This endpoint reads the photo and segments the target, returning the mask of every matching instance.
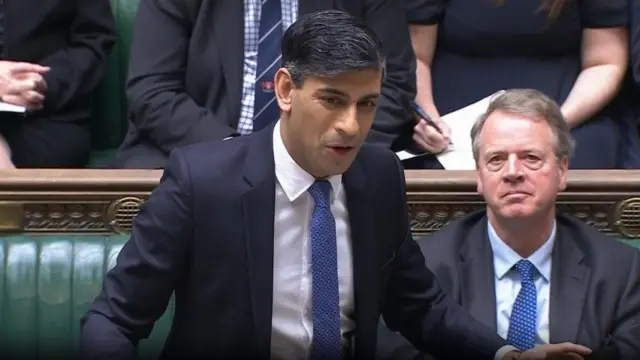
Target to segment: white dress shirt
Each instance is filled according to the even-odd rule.
[[[496,304],[497,328],[498,334],[506,340],[510,322],[511,310],[521,288],[521,280],[514,267],[517,262],[524,259],[499,238],[494,229],[489,222],[488,229],[489,238],[492,249],[494,265]],[[536,345],[549,344],[549,312],[550,284],[552,263],[551,256],[555,240],[556,228],[555,223],[553,229],[547,241],[527,259],[532,263],[537,270],[534,275],[534,281],[537,292],[537,326]]]
[[[273,143],[276,180],[275,196],[273,300],[271,350],[272,358],[295,360],[308,358],[313,335],[312,312],[312,279],[311,266],[310,223],[314,202],[307,190],[317,180],[301,168],[290,156],[282,141],[279,122],[274,126]],[[352,251],[345,193],[342,184],[342,176],[338,175],[327,179],[332,185],[331,211],[335,218],[337,249],[341,325],[342,334],[352,331],[355,326],[353,318],[354,307]]]

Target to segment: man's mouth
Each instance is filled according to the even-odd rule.
[[[345,155],[349,153],[354,150],[354,147],[352,146],[329,146],[330,149],[335,153],[339,155]]]

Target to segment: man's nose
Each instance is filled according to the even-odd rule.
[[[504,174],[505,180],[512,181],[520,180],[523,176],[522,165],[518,158],[517,154],[510,154],[507,162],[507,166]]]
[[[360,127],[358,119],[358,111],[357,106],[349,106],[342,115],[336,125],[337,130],[344,135],[350,137],[354,137],[358,135],[360,131]]]

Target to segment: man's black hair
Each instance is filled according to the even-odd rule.
[[[384,76],[385,58],[380,41],[373,31],[357,18],[340,10],[327,10],[307,14],[301,17],[287,29],[282,40],[282,64],[290,73],[295,86],[300,87],[306,77],[312,76],[321,77],[332,77],[346,72],[369,69],[380,70]]]

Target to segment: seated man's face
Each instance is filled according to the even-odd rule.
[[[279,103],[284,113],[281,129],[285,145],[298,165],[317,178],[321,178],[343,173],[349,168],[366,137],[374,119],[381,88],[381,72],[374,70],[361,70],[345,73],[328,78],[307,77],[300,88],[289,87],[282,83],[283,77],[277,78]]]
[[[484,125],[478,140],[479,150],[477,167],[478,185],[478,192],[483,195],[487,203],[489,213],[503,218],[521,218],[549,214],[555,205],[556,194],[566,188],[567,159],[559,160],[555,154],[556,139],[549,125],[543,119],[535,120],[520,116],[501,112],[493,112]]]

